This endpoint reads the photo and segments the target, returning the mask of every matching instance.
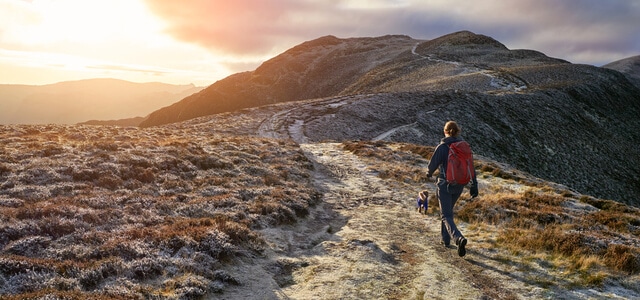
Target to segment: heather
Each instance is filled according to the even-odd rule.
[[[313,167],[294,142],[243,136],[226,136],[187,127],[138,129],[129,127],[38,125],[0,126],[0,139],[3,145],[0,157],[0,295],[12,295],[15,299],[48,294],[63,296],[117,298],[144,297],[189,298],[222,291],[227,286],[240,283],[222,267],[238,257],[258,255],[265,249],[265,241],[255,230],[266,227],[292,223],[308,214],[309,207],[318,202],[319,194],[310,184],[309,173]]]

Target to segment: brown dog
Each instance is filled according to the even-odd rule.
[[[427,214],[428,204],[428,196],[429,194],[427,190],[422,190],[422,191],[418,193],[417,202],[417,208],[418,212],[422,214],[422,213]]]

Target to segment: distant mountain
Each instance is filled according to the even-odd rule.
[[[612,62],[602,66],[605,68],[612,69],[626,74],[640,80],[640,55],[638,55]]]
[[[173,85],[161,83],[136,83],[113,79],[90,79],[88,80],[71,81],[39,86],[31,85],[0,85],[0,124],[41,124],[45,123],[62,124],[72,124],[92,119],[99,120],[109,120],[145,116],[153,111],[178,101],[189,95],[199,91],[203,88],[192,85]]]
[[[286,106],[287,111],[278,112],[284,103],[267,110],[283,118],[265,123],[265,127],[297,128],[298,133],[289,133],[283,137],[306,136],[298,142],[327,140],[382,139],[428,145],[436,145],[442,136],[442,126],[446,120],[458,120],[463,127],[463,137],[472,142],[476,153],[508,164],[542,178],[564,184],[584,193],[640,205],[640,147],[640,87],[632,77],[611,69],[570,63],[533,50],[511,50],[493,38],[464,31],[426,41],[416,40],[406,36],[391,36],[341,39],[329,36],[303,43],[266,62],[254,71],[232,75],[181,101],[150,114],[140,126],[155,126],[223,112],[275,103],[317,98],[316,103],[310,106],[296,102]]]
[[[135,118],[130,118],[114,120],[90,120],[85,122],[81,122],[77,124],[79,125],[89,125],[112,126],[139,126],[139,124],[146,118],[142,117],[133,117]]]

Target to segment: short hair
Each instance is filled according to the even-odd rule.
[[[447,121],[444,127],[444,131],[447,135],[455,137],[459,135],[461,130],[457,123],[454,121]]]

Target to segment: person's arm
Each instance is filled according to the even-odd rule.
[[[478,189],[478,183],[477,181],[475,169],[474,168],[473,173],[472,180],[470,188],[470,196],[473,198],[477,197],[479,192]]]
[[[441,144],[436,147],[436,148],[428,165],[427,169],[427,177],[432,178],[433,174],[443,162],[447,159],[446,155],[448,154],[448,149],[446,145],[445,144]]]

